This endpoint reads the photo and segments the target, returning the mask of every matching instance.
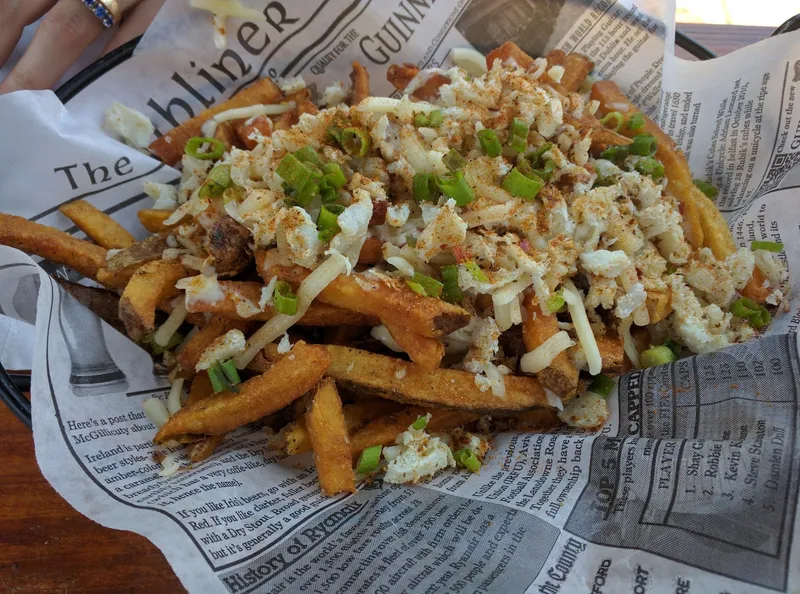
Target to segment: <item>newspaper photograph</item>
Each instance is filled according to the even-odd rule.
[[[77,301],[58,281],[87,281],[73,270],[0,245],[0,360],[7,369],[32,369],[33,432],[37,461],[48,482],[77,510],[105,527],[142,534],[161,550],[187,591],[216,593],[285,592],[646,593],[786,593],[800,588],[800,552],[795,540],[800,474],[800,358],[796,333],[800,320],[795,284],[800,263],[800,109],[796,109],[800,67],[800,33],[787,33],[707,62],[687,62],[674,55],[674,3],[597,0],[426,0],[289,2],[249,0],[264,19],[229,19],[225,49],[216,48],[210,14],[177,0],[168,0],[131,57],[90,83],[64,105],[48,90],[0,96],[3,160],[0,171],[4,195],[23,197],[6,206],[10,213],[84,237],[58,207],[81,198],[115,219],[140,240],[148,235],[136,213],[154,204],[143,183],[178,184],[181,172],[112,138],[103,127],[103,113],[116,101],[138,110],[151,120],[159,136],[266,75],[282,82],[301,75],[315,102],[324,102],[325,88],[340,80],[347,89],[354,59],[370,72],[371,94],[401,97],[385,76],[388,65],[408,63],[419,68],[450,69],[450,49],[471,47],[485,53],[511,40],[532,57],[556,48],[588,55],[594,62],[594,77],[614,80],[631,101],[675,140],[697,178],[720,189],[715,201],[730,226],[737,249],[756,241],[781,242],[789,279],[781,278],[783,302],[768,330],[754,340],[623,375],[607,398],[608,420],[598,432],[564,427],[549,433],[498,432],[478,474],[449,468],[416,485],[395,485],[378,478],[358,485],[357,493],[326,497],[321,490],[312,452],[287,457],[263,422],[251,423],[228,434],[206,461],[189,465],[180,448],[157,448],[183,465],[165,478],[152,441],[157,429],[141,406],[149,398],[167,399],[171,384],[147,352]]]

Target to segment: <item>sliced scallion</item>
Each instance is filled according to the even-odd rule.
[[[294,315],[297,311],[298,301],[297,297],[293,292],[290,285],[284,281],[278,281],[275,286],[273,296],[273,301],[276,312],[287,315]]]
[[[436,182],[440,191],[447,196],[454,199],[458,206],[464,206],[475,200],[474,192],[465,179],[463,172],[457,171],[446,175],[438,176]]]
[[[444,284],[431,277],[419,273],[415,273],[410,282],[414,283],[422,287],[426,295],[432,297],[439,297],[442,293]]]
[[[466,468],[473,473],[477,473],[480,469],[482,465],[480,461],[472,450],[468,448],[463,448],[454,454],[454,458],[458,463]]]
[[[530,177],[524,174],[515,166],[505,178],[501,187],[515,197],[519,197],[525,200],[531,200],[535,198],[544,185],[544,181],[533,173]]]
[[[652,347],[644,351],[640,355],[640,364],[645,368],[666,364],[674,361],[678,358],[673,351],[668,347],[664,345]]]
[[[701,179],[694,179],[693,182],[696,187],[705,195],[709,198],[713,199],[717,197],[718,193],[718,189],[714,186]]]
[[[627,124],[627,128],[631,130],[637,130],[643,128],[645,124],[644,115],[640,112],[636,112],[629,117]]]
[[[225,144],[218,139],[205,137],[193,137],[187,141],[184,149],[186,154],[193,157],[204,160],[217,160],[225,153]],[[210,145],[206,152],[201,152],[201,148],[206,144]]]
[[[409,279],[407,279],[406,282],[409,287],[416,293],[426,298],[427,293],[424,287],[419,283]]]
[[[614,379],[602,373],[593,378],[592,382],[589,388],[589,391],[593,392],[605,398],[610,394],[614,387]]]
[[[474,261],[470,260],[463,263],[466,269],[470,272],[474,279],[480,282],[489,282],[489,279],[485,272],[474,262]]]
[[[357,473],[364,474],[372,472],[378,468],[382,449],[382,445],[375,445],[365,448],[360,454],[356,470]]]
[[[371,139],[369,134],[365,129],[351,127],[345,128],[342,132],[341,144],[343,148],[350,156],[359,157],[365,157],[369,150],[371,145]]]
[[[746,298],[740,298],[731,304],[730,310],[733,315],[740,318],[749,318],[756,314],[760,311],[761,307],[758,303],[753,300]]]
[[[641,158],[634,166],[634,169],[640,173],[651,177],[656,181],[658,181],[664,177],[665,172],[663,164],[654,158],[649,156]]]
[[[425,416],[420,416],[412,423],[411,427],[415,430],[421,430],[426,427],[428,422],[427,415],[423,415]]]
[[[524,120],[515,117],[512,121],[508,142],[509,147],[517,153],[521,153],[525,151],[527,147],[527,139],[529,130],[529,126]]]
[[[239,376],[238,371],[233,360],[232,359],[227,361],[220,364],[220,367],[225,376],[232,386],[234,386],[242,382]]]
[[[550,312],[555,313],[559,311],[565,304],[565,300],[562,294],[560,292],[554,294],[548,299],[547,303],[547,307]]]
[[[467,160],[455,149],[450,149],[447,154],[446,153],[442,159],[442,161],[449,171],[454,172],[462,169],[467,164]]]
[[[414,125],[417,127],[428,127],[430,122],[428,116],[424,113],[420,112],[415,114],[414,119]]]
[[[618,132],[621,128],[624,121],[624,116],[618,111],[611,111],[598,121],[604,126]]]
[[[331,183],[336,189],[340,189],[346,185],[347,179],[339,164],[331,162],[323,165],[322,167],[323,175],[323,179]]]
[[[634,136],[632,144],[626,145],[630,154],[645,156],[650,156],[655,154],[657,150],[657,140],[654,135],[647,133],[641,133]]]
[[[412,183],[412,191],[414,199],[418,202],[437,202],[440,192],[434,175],[427,173],[416,173],[413,178]]]
[[[302,162],[309,162],[313,163],[318,166],[322,166],[322,162],[317,152],[313,147],[309,146],[305,146],[293,152],[292,155]]]
[[[477,132],[477,136],[482,149],[489,157],[493,158],[499,156],[502,152],[502,147],[495,131],[491,129],[483,129]]]
[[[442,297],[445,301],[452,303],[460,303],[463,299],[463,295],[458,282],[458,269],[457,265],[446,265],[441,268],[440,272],[443,286]]]
[[[428,125],[433,128],[437,128],[443,123],[444,119],[443,112],[440,110],[434,110],[429,113],[428,119]]]
[[[780,253],[784,248],[784,244],[779,242],[767,241],[761,241],[757,240],[751,242],[751,250],[763,250],[774,253]]]

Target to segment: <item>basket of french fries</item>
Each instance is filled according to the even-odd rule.
[[[726,222],[709,197],[715,189],[696,180],[673,140],[632,104],[612,81],[591,79],[591,58],[558,50],[534,59],[509,41],[484,57],[473,50],[454,51],[454,68],[427,72],[405,63],[388,67],[387,78],[401,97],[371,97],[368,71],[355,61],[348,92],[340,85],[326,92],[327,106],[320,110],[301,81],[283,89],[267,77],[159,137],[146,148],[165,164],[181,167],[177,185],[146,183],[144,190],[156,203],[138,212],[139,221],[152,235],[140,241],[89,202],[76,200],[60,207],[88,240],[11,215],[0,215],[0,242],[70,267],[103,288],[63,285],[149,351],[172,385],[168,398],[145,400],[144,409],[156,427],[154,446],[183,447],[188,460],[199,465],[238,427],[265,420],[275,431],[274,444],[289,456],[312,451],[322,491],[329,496],[349,492],[378,475],[386,482],[415,483],[449,467],[478,473],[490,447],[488,436],[495,431],[548,431],[564,426],[587,430],[602,428],[608,416],[605,400],[618,375],[749,340],[767,325],[780,300],[781,264],[774,256],[782,246],[765,241],[737,250]],[[149,136],[146,117],[116,104],[117,131],[130,142]],[[166,475],[180,468],[173,456],[165,464]]]

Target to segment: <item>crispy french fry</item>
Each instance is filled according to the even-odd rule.
[[[237,301],[246,300],[253,304],[257,304],[261,298],[261,291],[264,285],[258,282],[244,281],[218,281],[225,295],[224,299],[215,302],[207,301],[201,301],[189,303],[186,309],[191,313],[207,313],[233,320],[260,321],[267,321],[276,315],[273,306],[266,306],[263,311],[258,312],[251,316],[243,317],[237,310]],[[309,326],[323,326],[327,327],[347,325],[362,326],[372,326],[379,325],[380,321],[377,317],[367,315],[354,311],[319,302],[313,302],[304,316],[298,321],[298,325]]]
[[[389,311],[397,320],[401,320],[419,334],[431,338],[438,338],[448,334],[468,324],[471,316],[463,309],[435,298],[421,296],[413,291],[403,282],[387,277],[368,276],[357,274],[346,276],[339,276],[325,288],[317,298],[318,301],[377,317],[386,316]],[[260,275],[267,281],[275,276],[296,286],[309,274],[309,270],[299,267],[273,266],[265,268],[267,261],[263,252],[257,252],[256,259]]]
[[[164,224],[164,222],[168,217],[172,215],[171,211],[164,209],[141,209],[137,214],[141,224],[146,230],[152,233],[160,233],[168,231],[171,228]]]
[[[382,319],[383,323],[396,343],[406,352],[411,360],[423,369],[430,371],[438,369],[445,352],[444,344],[437,339],[421,336],[402,323],[386,317]]]
[[[587,57],[581,54],[575,53],[571,53],[566,55],[562,65],[565,69],[562,77],[560,83],[567,92],[574,92],[578,90],[594,67],[594,63]]]
[[[364,243],[359,254],[358,263],[360,264],[373,265],[378,264],[383,262],[382,246],[383,242],[377,237],[369,237]]]
[[[517,431],[534,432],[542,432],[559,427],[563,424],[558,417],[557,411],[553,409],[541,409],[522,412],[514,416],[514,427]]]
[[[132,340],[139,340],[146,334],[155,330],[155,312],[160,303],[166,299],[176,296],[179,292],[175,285],[177,281],[189,275],[188,271],[177,261],[156,260],[144,264],[138,268],[125,288],[120,299],[120,318],[123,322]]]
[[[355,105],[364,99],[369,96],[369,74],[365,68],[357,61],[353,61],[352,66],[352,70],[350,76],[352,89],[351,87],[350,105]]]
[[[557,65],[561,66],[565,66],[567,55],[563,50],[556,48],[546,54],[545,58],[547,61],[547,69],[551,68]]]
[[[401,65],[391,65],[387,71],[387,79],[398,91],[403,92],[419,72],[419,68],[411,64],[405,63]],[[452,81],[447,77],[437,73],[429,76],[411,95],[420,100],[430,100],[436,98],[439,94],[439,88],[443,85],[448,84]]]
[[[467,411],[486,414],[507,413],[549,406],[544,390],[535,378],[512,376],[505,376],[506,397],[499,398],[490,391],[482,392],[475,383],[475,375],[468,372],[450,369],[438,369],[432,372],[424,370],[416,364],[385,356],[347,347],[327,345],[332,361],[328,373],[343,388],[351,387],[379,397],[406,403],[432,407]]]
[[[127,248],[135,243],[135,238],[116,221],[94,206],[83,200],[76,200],[63,205],[59,208],[60,212],[69,218],[82,231],[97,244],[107,249],[114,249]]]
[[[675,142],[648,117],[644,116],[644,129],[630,130],[624,123],[620,131],[627,136],[632,137],[643,131],[653,134],[657,138],[658,145],[656,156],[663,164],[667,181],[667,192],[680,201],[683,206],[683,213],[686,237],[693,249],[698,249],[704,245],[704,227],[692,177],[688,164],[683,154],[675,148]],[[605,115],[612,111],[618,111],[626,116],[640,112],[628,99],[615,83],[610,81],[597,81],[592,85],[591,98],[599,101],[598,115]]]
[[[112,271],[119,271],[125,269],[130,269],[131,276],[137,267],[147,262],[161,259],[163,251],[167,246],[166,237],[159,235],[152,235],[144,240],[133,244],[127,248],[116,251],[113,255],[107,257],[106,268]]]
[[[184,375],[193,375],[197,364],[202,354],[209,346],[216,339],[233,329],[244,331],[248,322],[227,319],[219,316],[213,318],[210,322],[196,332],[181,346],[180,350],[176,353],[176,357]]]
[[[319,111],[318,107],[314,103],[307,99],[302,99],[297,102],[297,108],[296,108],[298,119],[302,114],[307,114],[316,115]]]
[[[249,150],[254,149],[258,144],[256,140],[250,137],[256,131],[265,137],[271,136],[273,127],[272,121],[265,115],[260,115],[250,121],[246,119],[233,121],[233,125],[240,144]]]
[[[160,428],[154,440],[157,445],[179,436],[192,435],[221,435],[247,423],[255,421],[288,405],[314,387],[320,380],[328,367],[331,358],[324,346],[308,345],[301,341],[295,344],[291,352],[294,357],[285,357],[264,373],[240,384],[238,393],[224,391],[182,408]]]
[[[112,271],[106,268],[100,268],[97,272],[95,279],[97,282],[107,288],[122,291],[127,285],[135,272],[135,268]]]
[[[343,406],[343,413],[347,429],[350,434],[368,421],[396,411],[404,406],[399,403],[382,399],[373,399]],[[304,416],[286,425],[281,431],[279,437],[288,455],[296,455],[311,451],[312,447]]]
[[[603,373],[611,375],[618,375],[622,372],[623,362],[625,357],[622,338],[618,335],[614,336],[608,334],[595,336],[595,337],[601,357]]]
[[[189,406],[203,399],[213,395],[213,388],[207,372],[203,371],[195,376],[192,381],[185,405],[185,406]]]
[[[270,78],[263,78],[256,82],[233,97],[212,108],[206,110],[173,129],[154,141],[149,147],[150,151],[163,162],[170,165],[177,163],[182,157],[186,143],[190,138],[202,135],[201,130],[203,123],[218,113],[228,110],[252,105],[276,103],[282,99],[283,94]]]
[[[404,431],[419,417],[430,413],[432,417],[425,429],[430,433],[446,431],[477,420],[478,415],[464,411],[442,410],[411,406],[370,421],[352,433],[350,439],[352,456],[355,461],[365,448],[376,445],[389,445],[394,443],[397,436]]]
[[[98,269],[106,265],[106,249],[102,247],[83,240],[77,239],[66,233],[53,228],[30,221],[18,216],[0,213],[0,244],[10,246],[70,267],[89,278],[96,278]]]
[[[214,133],[214,138],[223,142],[226,151],[230,151],[233,147],[238,147],[239,143],[239,139],[234,128],[234,125],[232,121],[226,121],[224,122],[220,122],[217,126]]]
[[[715,204],[692,183],[691,190],[698,209],[703,233],[703,246],[710,248],[716,259],[723,259],[735,252],[736,248],[729,226]]]
[[[758,268],[754,268],[752,275],[748,282],[740,292],[742,295],[755,301],[763,304],[768,296],[772,293],[772,289],[764,286],[766,278],[762,272]]]
[[[491,70],[495,60],[499,59],[503,64],[507,61],[512,60],[519,66],[525,69],[531,68],[534,64],[534,59],[513,42],[509,41],[488,53],[486,59],[487,68]]]
[[[253,258],[248,244],[251,240],[250,231],[227,214],[217,219],[209,233],[207,249],[209,253],[215,260],[215,268],[218,274],[223,276],[237,274],[249,266]]]
[[[672,292],[669,286],[663,291],[647,290],[646,306],[649,316],[650,324],[654,324],[659,322],[666,318],[672,312],[671,301]]]
[[[224,439],[224,435],[215,435],[206,437],[194,443],[189,446],[188,457],[191,462],[197,463],[207,459]]]
[[[314,459],[321,488],[326,495],[330,496],[343,492],[355,492],[355,483],[352,468],[349,438],[342,409],[342,404],[333,380],[327,377],[320,384],[310,403],[309,408],[305,416],[309,436],[314,452]]]
[[[561,352],[554,359],[548,367],[538,372],[536,376],[543,386],[556,394],[566,401],[577,395],[578,381],[578,371],[572,363],[566,352]],[[540,346],[547,340],[560,331],[555,314],[548,316],[543,315],[533,293],[529,293],[524,300],[526,315],[523,321],[523,337],[527,351],[532,351]]]

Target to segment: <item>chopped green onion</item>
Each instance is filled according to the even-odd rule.
[[[428,116],[424,113],[419,113],[415,114],[414,121],[414,125],[417,127],[428,127],[430,122]]]
[[[533,174],[545,181],[549,181],[550,180],[555,169],[555,163],[551,159],[547,159],[544,164],[544,167],[541,169],[532,169]]]
[[[531,177],[526,176],[515,166],[502,182],[502,188],[514,196],[529,200],[534,199],[544,185],[544,181],[533,173]]]
[[[151,350],[153,354],[157,355],[162,354],[166,351],[174,349],[177,346],[183,341],[184,337],[180,332],[175,332],[170,338],[167,344],[163,346],[156,344],[153,339],[154,333],[148,334],[142,341],[152,345]]]
[[[417,241],[418,240],[414,237],[409,236],[407,237],[406,238],[406,244],[413,248],[416,247]]]
[[[418,202],[428,201],[437,203],[440,192],[434,175],[427,173],[416,173],[413,178],[412,185],[412,191],[414,199]]]
[[[517,153],[521,153],[525,151],[527,147],[527,139],[529,130],[529,126],[524,120],[515,117],[512,121],[511,129],[508,141],[509,147]]]
[[[454,199],[457,206],[465,206],[475,199],[474,193],[464,177],[463,172],[459,171],[450,174],[436,177],[436,182],[441,192],[447,196]]]
[[[606,127],[618,132],[621,128],[624,121],[624,116],[618,111],[612,111],[607,114],[599,120],[600,124]]]
[[[365,448],[361,453],[357,465],[356,472],[360,474],[365,474],[375,471],[378,467],[382,450],[381,445],[376,445]]]
[[[627,124],[628,129],[633,130],[637,130],[643,128],[645,124],[644,115],[640,112],[636,112],[629,117]]]
[[[364,129],[351,127],[343,129],[341,143],[343,148],[350,156],[359,157],[365,157],[369,150],[371,145],[371,140],[368,132]]]
[[[455,149],[451,149],[448,153],[443,156],[442,161],[449,171],[453,172],[461,169],[467,164],[467,160]]]
[[[330,126],[326,129],[325,136],[326,140],[331,141],[335,141],[340,144],[342,143],[342,129],[337,126]]]
[[[229,383],[224,375],[218,362],[217,362],[208,369],[208,376],[211,382],[213,390],[215,394],[226,390]]]
[[[330,181],[323,179],[319,184],[319,191],[321,198],[321,202],[324,204],[330,204],[334,202],[338,199],[338,194],[336,189]]]
[[[751,250],[764,250],[769,252],[778,253],[783,252],[784,245],[783,243],[770,241],[751,241]]]
[[[531,163],[535,165],[543,158],[544,153],[545,153],[553,148],[553,143],[548,141],[549,142],[545,142],[535,151],[527,156]]]
[[[751,325],[756,329],[760,329],[764,327],[769,324],[771,320],[771,316],[765,307],[762,307],[761,310],[754,315],[749,318]]]
[[[717,197],[718,193],[718,189],[714,186],[701,179],[694,179],[693,182],[696,187],[707,197],[713,199]]]
[[[232,182],[230,174],[231,169],[231,165],[217,165],[210,170],[207,176],[207,179],[200,189],[199,194],[200,198],[210,198],[219,196],[223,194],[225,190],[231,186]]]
[[[479,282],[489,282],[489,279],[485,272],[474,262],[474,261],[470,260],[463,263],[463,264],[473,277],[473,278]]]
[[[489,157],[493,158],[499,156],[502,152],[502,147],[495,131],[491,129],[483,129],[477,132],[477,136],[482,149]]]
[[[644,175],[648,175],[656,181],[658,181],[663,178],[665,173],[663,164],[654,158],[649,156],[640,159],[634,166],[635,170]]]
[[[324,204],[320,210],[317,222],[317,228],[319,231],[318,237],[320,241],[327,242],[340,231],[340,229],[337,221],[338,217],[345,209],[344,205],[334,204]]]
[[[629,147],[632,145],[616,145],[608,148],[601,152],[600,157],[601,158],[618,164],[625,160],[630,153]]]
[[[657,150],[657,141],[654,135],[646,133],[634,135],[633,141],[630,145],[626,145],[629,152],[631,154],[643,156],[650,156],[655,154]]]
[[[323,175],[323,179],[331,183],[334,188],[340,189],[346,185],[347,179],[339,164],[331,162],[332,163],[327,163],[322,166]]]
[[[592,382],[589,388],[589,391],[593,392],[605,398],[610,394],[614,387],[615,383],[613,378],[601,373],[593,378]]]
[[[231,201],[238,202],[243,198],[244,194],[244,188],[237,186],[227,188],[222,195],[223,203],[226,204]]]
[[[428,422],[427,415],[423,415],[418,417],[411,426],[415,430],[421,430],[426,427]]]
[[[434,110],[430,112],[428,118],[429,126],[433,128],[439,127],[443,122],[444,118],[443,114],[441,110]]]
[[[652,347],[640,353],[640,364],[645,368],[666,364],[675,361],[677,358],[676,354],[668,347],[663,345],[661,346]]]
[[[217,160],[225,153],[225,144],[218,139],[205,137],[193,137],[186,142],[185,149],[185,153],[193,157],[204,160]],[[210,145],[208,152],[201,152],[201,147],[206,144]]]
[[[225,362],[221,363],[220,367],[225,376],[232,386],[234,386],[242,382],[241,381],[236,366],[232,359]]]
[[[442,298],[446,301],[452,303],[460,303],[463,299],[463,294],[460,289],[458,281],[458,269],[457,265],[446,265],[441,268],[440,272],[442,280],[443,286]]]
[[[562,294],[559,292],[552,295],[548,300],[546,304],[550,312],[555,313],[559,311],[565,304],[565,300]]]
[[[428,296],[426,291],[424,287],[420,284],[411,280],[407,279],[406,280],[407,285],[416,293],[424,297]]]
[[[482,466],[480,461],[471,449],[467,448],[463,448],[454,454],[455,461],[465,467],[470,471],[474,473],[478,472]]]
[[[278,281],[275,286],[273,296],[273,301],[276,311],[279,313],[287,315],[293,315],[297,313],[298,300],[297,296],[293,293],[290,285],[284,281]]]
[[[316,165],[321,166],[322,162],[317,152],[313,147],[309,146],[305,146],[293,152],[292,155],[302,162],[310,162]]]
[[[291,154],[284,155],[275,172],[284,180],[286,184],[292,191],[292,197],[299,205],[304,206],[314,198],[319,192],[319,181],[321,174],[316,166],[310,163],[304,163]]]
[[[760,304],[748,298],[740,298],[731,304],[730,310],[733,315],[740,318],[750,318],[755,315],[758,314],[761,309]]]
[[[679,356],[681,352],[683,347],[678,343],[668,338],[662,345],[670,348],[676,356]]]
[[[617,178],[614,176],[608,176],[598,175],[597,178],[592,187],[594,188],[599,187],[603,187],[612,186],[617,183]]]
[[[428,276],[419,273],[415,273],[410,282],[422,287],[425,295],[432,297],[438,297],[442,294],[443,284],[437,280]]]

